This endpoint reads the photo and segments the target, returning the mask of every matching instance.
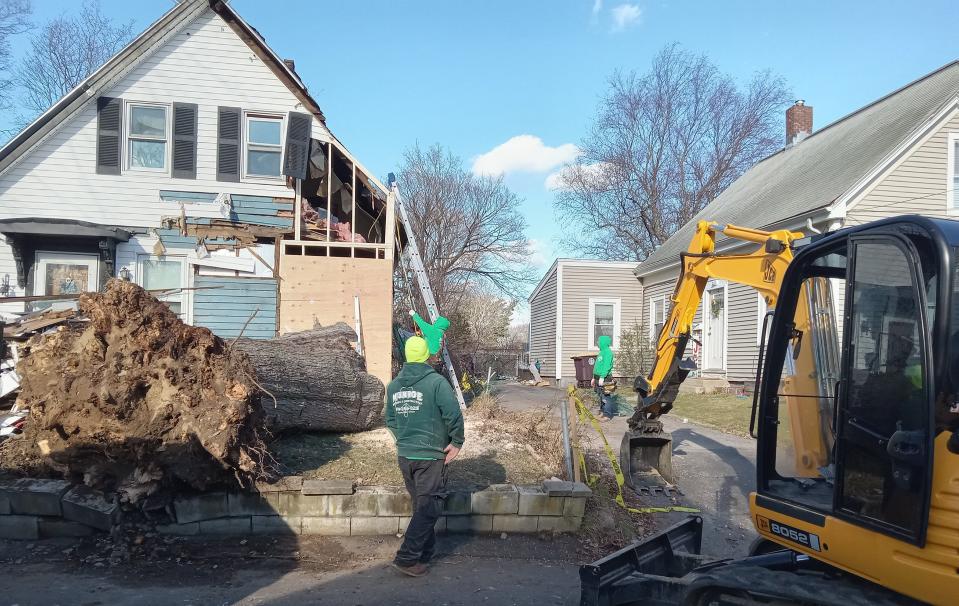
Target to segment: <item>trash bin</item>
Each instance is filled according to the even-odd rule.
[[[576,383],[578,387],[589,387],[593,376],[593,369],[597,355],[580,355],[571,357],[574,363],[576,378]]]

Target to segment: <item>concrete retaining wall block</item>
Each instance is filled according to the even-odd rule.
[[[62,514],[65,519],[80,523],[106,532],[110,531],[115,523],[120,510],[117,503],[107,500],[103,494],[83,485],[78,485],[69,490],[62,498]]]
[[[378,499],[375,492],[362,488],[357,490],[355,494],[351,495],[330,495],[324,498],[329,499],[329,507],[326,515],[334,517],[338,517],[342,516],[347,517],[357,516],[364,517],[372,517],[378,515]]]
[[[492,532],[492,515],[472,515],[470,516],[453,516],[446,518],[447,524],[447,531],[451,533],[466,533],[470,532],[487,533]]]
[[[534,533],[538,531],[538,516],[532,515],[527,516],[523,515],[494,515],[492,521],[492,532],[522,533]]]
[[[211,520],[201,520],[199,523],[199,533],[203,535],[230,535],[249,534],[251,531],[251,517],[243,517],[241,518],[226,518]]]
[[[477,514],[518,514],[519,493],[514,485],[508,484],[497,484],[472,494],[472,513]]]
[[[468,491],[453,491],[448,493],[444,501],[444,508],[443,512],[446,516],[469,515],[472,513],[472,493]]]
[[[398,533],[398,527],[399,517],[369,517],[355,516],[350,519],[350,536],[359,536],[394,535]]]
[[[73,521],[56,518],[40,518],[38,523],[39,527],[39,537],[44,538],[77,537],[85,537],[94,534],[96,530],[85,524]]]
[[[563,515],[564,509],[564,497],[550,497],[540,486],[518,486],[519,498],[518,514],[522,516],[553,515]]]
[[[13,515],[0,516],[0,538],[4,539],[27,540],[37,540],[39,537],[39,526],[37,516]]]
[[[346,495],[353,494],[354,490],[354,483],[349,480],[303,480],[301,490],[303,495]]]
[[[579,517],[583,517],[585,513],[586,497],[568,497],[564,499],[565,503],[562,513],[563,516],[572,518]]]
[[[302,534],[307,535],[338,536],[350,536],[350,518],[344,517],[304,517],[302,520]]]
[[[556,532],[565,533],[576,532],[580,527],[582,522],[582,518],[568,518],[564,516],[539,516],[538,530],[541,532]]]
[[[177,522],[182,524],[225,517],[229,515],[228,497],[226,493],[216,492],[174,499],[174,508]]]
[[[377,515],[382,516],[410,516],[412,513],[412,503],[409,494],[405,488],[386,486],[369,487],[375,495],[377,503]]]
[[[21,478],[13,481],[0,484],[0,495],[9,499],[11,513],[52,516],[62,516],[61,497],[72,487],[69,482],[62,480]]]
[[[257,516],[266,516],[277,515],[280,493],[263,493],[231,492],[228,496],[228,515],[232,517]]]
[[[301,534],[302,524],[303,518],[296,516],[262,515],[251,516],[251,527],[252,533],[257,534],[290,535],[296,535]]]
[[[283,492],[277,494],[278,502],[277,500],[276,512],[281,515],[288,516],[315,517],[328,515],[329,503],[330,496],[324,495],[305,495],[300,492]]]
[[[255,491],[262,493],[276,492],[295,491],[301,491],[304,481],[302,476],[285,476],[280,478],[275,482],[271,483],[263,482],[255,482]]]
[[[199,534],[199,522],[191,522],[183,524],[175,523],[157,526],[157,532],[164,535],[183,536],[191,536]]]

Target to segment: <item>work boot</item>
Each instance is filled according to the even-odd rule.
[[[424,564],[420,562],[408,566],[404,566],[394,562],[393,567],[401,573],[413,577],[420,577],[426,575],[428,572],[428,567]]]

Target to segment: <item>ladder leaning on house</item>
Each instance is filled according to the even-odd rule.
[[[414,235],[411,228],[410,220],[402,200],[394,173],[390,173],[388,179],[389,195],[392,199],[393,206],[398,214],[407,238],[407,246],[401,250],[401,256],[406,258],[409,266],[412,270],[429,315],[430,322],[435,323],[440,314],[435,299]],[[441,350],[445,367],[461,408],[465,408],[465,401],[453,363],[445,344]],[[403,277],[408,281],[408,275]]]

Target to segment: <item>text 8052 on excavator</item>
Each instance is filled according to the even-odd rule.
[[[766,232],[700,222],[690,247],[682,257],[682,269],[649,378],[636,380],[640,402],[622,446],[621,463],[631,484],[642,483],[657,468],[669,473],[670,440],[657,418],[670,410],[679,386],[694,364],[684,357],[695,313],[710,277],[754,286],[772,307],[763,324],[764,350],[759,359],[751,432],[758,440],[756,492],[750,495],[750,516],[761,539],[747,558],[712,562],[699,555],[702,521],[696,517],[581,569],[582,604],[863,604],[959,604],[959,222],[910,216],[880,221],[808,239],[789,231]],[[759,244],[753,253],[723,255],[715,253],[716,233]]]

